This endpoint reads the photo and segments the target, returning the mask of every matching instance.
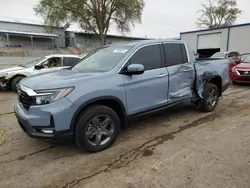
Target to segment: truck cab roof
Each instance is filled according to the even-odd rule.
[[[142,40],[134,42],[128,43],[130,42],[126,43],[121,43],[109,45],[107,46],[119,46],[117,45],[122,46],[120,45],[129,46],[141,46],[148,45],[156,43],[169,43],[167,42],[172,43],[185,43],[184,41],[180,40],[176,40],[160,39],[156,39],[154,40]]]

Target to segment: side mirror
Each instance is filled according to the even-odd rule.
[[[145,70],[143,65],[141,64],[133,64],[129,65],[125,71],[123,73],[127,75],[138,75],[143,74]]]
[[[36,70],[41,70],[43,67],[40,65],[35,65],[34,68]]]

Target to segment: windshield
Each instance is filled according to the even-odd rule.
[[[116,66],[127,53],[133,46],[123,45],[125,46],[108,46],[100,48],[95,50],[85,57],[77,64],[71,69],[73,70],[88,72],[105,72],[110,70]]]
[[[246,54],[244,54],[240,55],[240,60],[244,62],[245,59],[250,56],[250,54],[248,53]]]
[[[32,66],[34,66],[38,63],[47,58],[43,57],[42,58],[31,61],[26,63],[22,65],[19,65],[26,68],[34,67]]]
[[[225,57],[224,53],[220,52],[219,52],[215,53],[215,54],[210,57],[212,58],[225,58]]]
[[[246,63],[250,63],[250,55],[249,55],[243,59],[243,62]]]

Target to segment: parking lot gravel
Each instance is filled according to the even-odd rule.
[[[114,145],[103,152],[91,154],[82,152],[74,145],[60,146],[50,145],[43,141],[30,138],[22,131],[17,122],[13,113],[13,107],[16,100],[16,94],[6,91],[0,92],[0,128],[6,129],[3,135],[5,141],[0,147],[0,188],[39,188],[52,187],[67,188],[71,187],[80,188],[107,188],[140,188],[163,187],[180,188],[200,188],[225,187],[250,188],[250,182],[250,86],[244,85],[232,85],[223,95],[215,111],[211,113],[202,113],[198,111],[191,105],[186,105],[132,121],[127,129],[122,131]]]

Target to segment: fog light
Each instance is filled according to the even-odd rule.
[[[54,130],[46,129],[42,129],[41,131],[46,134],[53,134],[54,132]]]

